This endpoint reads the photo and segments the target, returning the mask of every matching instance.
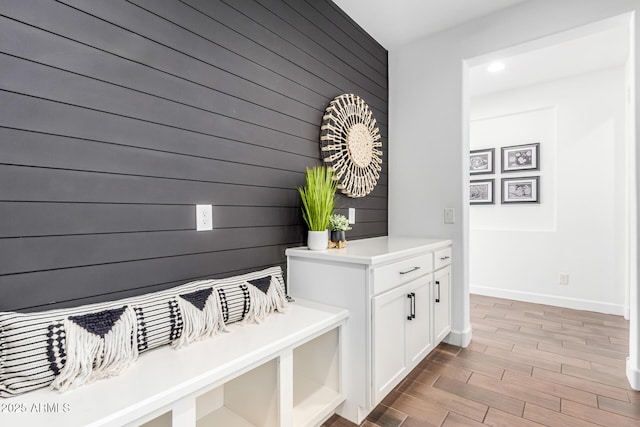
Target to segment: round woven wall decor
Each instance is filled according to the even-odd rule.
[[[325,111],[321,128],[321,152],[324,162],[334,169],[337,188],[350,197],[363,197],[370,193],[375,187],[379,178],[382,164],[382,144],[376,121],[370,109],[363,99],[353,94],[343,94],[333,99]]]

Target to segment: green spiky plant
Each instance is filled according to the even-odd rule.
[[[329,167],[325,166],[316,166],[306,169],[305,173],[306,183],[305,187],[297,187],[302,201],[302,215],[310,231],[323,231],[327,229],[329,219],[334,207],[334,200],[336,189],[336,183],[333,170]]]

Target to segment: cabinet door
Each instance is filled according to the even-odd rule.
[[[405,362],[405,325],[407,321],[410,283],[386,292],[373,298],[372,307],[373,324],[372,333],[373,342],[372,343],[373,406],[377,405],[407,373]]]
[[[378,404],[408,373],[433,348],[431,336],[431,305],[430,298],[431,274],[373,298],[373,352],[372,356],[373,370],[374,405]]]
[[[450,297],[451,271],[451,266],[439,270],[434,273],[433,299],[434,309],[434,335],[435,345],[439,344],[449,333],[451,329],[451,301]]]
[[[427,275],[410,283],[410,288],[407,292],[413,297],[408,299],[410,318],[406,320],[405,329],[406,364],[409,369],[414,368],[428,353],[433,347],[431,333],[431,310],[430,291],[432,279],[432,275]]]

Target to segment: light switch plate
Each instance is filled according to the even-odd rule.
[[[348,220],[349,224],[355,224],[356,222],[355,212],[355,208],[349,208],[348,211]]]
[[[208,231],[213,229],[212,220],[212,205],[196,205],[196,231]]]
[[[454,224],[455,222],[455,212],[454,208],[445,208],[444,211],[444,223],[447,224]]]

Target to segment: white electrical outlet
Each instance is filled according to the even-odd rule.
[[[196,231],[207,231],[213,229],[212,205],[196,205]]]
[[[568,285],[569,283],[569,274],[567,273],[560,273],[559,276],[559,284],[562,285]]]
[[[445,208],[444,211],[444,223],[447,224],[454,224],[455,222],[455,213],[454,208]]]
[[[356,222],[355,212],[355,208],[349,208],[348,211],[348,223],[351,224],[355,224]]]

